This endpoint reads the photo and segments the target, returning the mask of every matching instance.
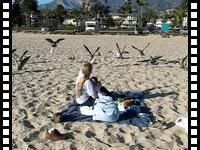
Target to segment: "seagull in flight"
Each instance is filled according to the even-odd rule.
[[[186,64],[185,62],[188,56],[189,55],[184,56],[186,57],[180,58],[177,60],[168,61],[167,63],[171,63],[175,64],[178,63],[179,64],[181,68],[185,68]]]
[[[151,44],[149,42],[142,50],[137,48],[138,47],[136,47],[132,45],[132,48],[136,49],[140,54],[141,56],[145,56],[144,52],[146,48]]]
[[[51,40],[53,39],[48,38],[44,39],[49,42],[51,45],[51,54],[53,52],[53,48],[57,47],[58,45],[57,44],[61,41],[65,39],[66,38],[61,38],[56,40],[56,41]]]
[[[92,60],[97,52],[99,51],[100,47],[99,47],[92,53],[88,47],[84,44],[83,45],[88,53],[90,54],[90,60]],[[100,53],[100,55],[101,55],[101,54]]]
[[[124,59],[123,55],[124,53],[128,53],[129,52],[125,51],[126,47],[126,45],[124,46],[122,50],[120,48],[118,44],[119,43],[116,43],[117,49],[119,51],[115,51],[116,56],[121,59]]]

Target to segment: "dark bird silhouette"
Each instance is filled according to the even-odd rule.
[[[44,39],[50,43],[52,47],[51,48],[51,54],[53,52],[53,48],[57,47],[58,45],[57,44],[61,41],[65,39],[66,38],[61,38],[56,40],[56,41],[51,40],[53,39],[48,38]]]
[[[16,52],[17,49],[12,49],[12,53]]]
[[[181,68],[185,68],[186,64],[185,62],[188,56],[189,55],[184,56],[186,57],[180,58],[177,60],[167,61],[167,64],[170,63],[176,64],[177,62],[179,64]]]
[[[141,61],[137,61],[140,62],[148,62],[153,65],[157,65],[158,64],[158,60],[164,56],[154,56],[156,57],[150,56],[150,59],[143,60]]]
[[[84,43],[83,45],[88,53],[90,54],[90,60],[92,60],[97,52],[99,51],[100,47],[99,47],[92,53],[89,49]]]
[[[137,48],[138,47],[136,47],[132,45],[132,48],[136,49],[140,54],[141,56],[145,56],[144,51],[150,44],[149,42],[142,50]]]
[[[17,70],[22,70],[24,66],[27,63],[31,56],[28,56],[24,58],[25,55],[27,54],[28,51],[26,51],[21,55],[21,57],[19,58],[19,60],[17,60],[18,58],[16,58],[15,56],[13,57],[15,61],[16,64]],[[13,53],[16,51],[15,49],[12,51]],[[15,51],[14,50],[15,50]],[[14,51],[14,52],[13,52]]]
[[[127,53],[129,52],[125,51],[126,47],[126,44],[122,50],[121,50],[118,44],[119,43],[116,43],[117,49],[119,51],[115,51],[116,56],[120,59],[124,59],[123,54]]]
[[[15,57],[19,58],[19,57],[15,52],[18,50],[16,49],[12,49],[12,53],[13,57]]]

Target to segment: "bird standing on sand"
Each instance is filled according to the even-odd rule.
[[[51,48],[51,54],[53,52],[53,48],[57,47],[58,45],[57,44],[61,41],[65,39],[66,38],[61,38],[56,40],[56,41],[51,40],[53,39],[48,38],[44,39],[49,42],[49,44],[50,42],[52,47]]]
[[[150,44],[149,42],[142,50],[139,49],[134,46],[131,47],[135,49],[140,53],[141,56],[145,56],[144,51]]]

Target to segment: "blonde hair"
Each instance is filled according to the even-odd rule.
[[[88,63],[86,63],[82,65],[81,69],[83,76],[77,83],[75,87],[75,93],[77,97],[80,97],[81,93],[81,90],[85,81],[90,75],[92,71],[92,64]]]

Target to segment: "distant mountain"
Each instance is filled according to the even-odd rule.
[[[181,2],[181,0],[148,0],[148,4],[154,6],[156,9],[161,11],[173,8],[174,7],[179,6]]]
[[[89,2],[92,0],[52,0],[51,2],[44,4],[39,5],[39,7],[40,9],[45,8],[53,9],[56,8],[56,5],[62,5],[67,9],[72,9],[74,8],[79,9],[81,6],[83,2]],[[158,10],[164,10],[171,9],[171,8],[179,5],[181,0],[147,0],[149,5],[155,6],[154,7]],[[106,6],[109,6],[111,11],[115,11],[119,9],[127,0],[99,0],[100,2]],[[136,5],[136,0],[132,0],[134,8]],[[138,9],[138,7],[135,8]]]
[[[51,2],[39,5],[39,9],[47,8],[51,9],[55,9],[57,5],[61,5],[65,8],[68,9],[77,8],[77,9],[81,7],[81,3],[77,0],[55,0],[51,1]]]

